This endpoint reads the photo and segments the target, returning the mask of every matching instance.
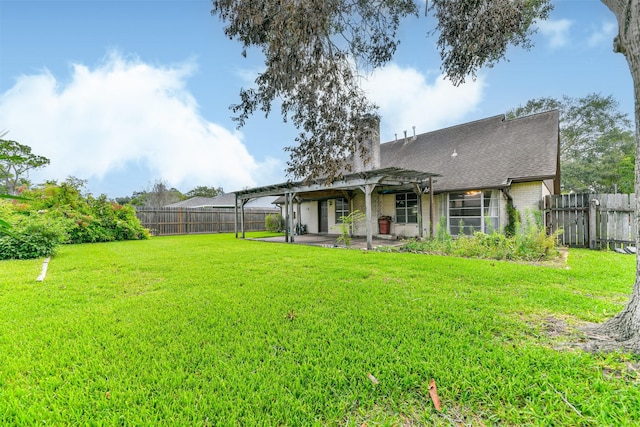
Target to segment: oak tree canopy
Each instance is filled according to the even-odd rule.
[[[265,70],[255,79],[255,87],[240,90],[240,103],[231,106],[240,127],[257,110],[269,115],[273,106],[280,102],[281,115],[285,121],[291,120],[299,131],[295,144],[286,148],[290,153],[286,173],[297,178],[325,177],[330,180],[344,171],[350,171],[349,157],[360,156],[366,161],[367,152],[355,141],[361,141],[371,124],[361,118],[376,116],[376,106],[368,100],[360,86],[360,79],[363,74],[382,66],[391,60],[399,43],[397,31],[402,20],[409,16],[418,16],[425,7],[424,13],[433,14],[437,21],[435,33],[445,75],[456,85],[462,83],[482,66],[491,66],[503,58],[509,45],[529,48],[534,19],[546,19],[551,8],[550,0],[430,0],[425,6],[414,0],[337,0],[315,1],[293,0],[214,0],[212,12],[223,21],[225,35],[242,43],[244,56],[250,48],[258,48],[264,56]]]

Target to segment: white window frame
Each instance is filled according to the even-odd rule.
[[[469,235],[477,231],[488,233],[499,230],[500,219],[499,194],[499,190],[475,190],[473,191],[447,193],[446,209],[447,217],[447,228],[452,236],[459,236],[459,223],[461,219],[464,223],[465,218],[480,219],[480,227],[465,223],[464,226],[465,235]],[[451,207],[451,196],[461,194],[473,197],[479,195],[480,206],[464,206],[464,200],[460,199],[455,199],[461,201],[460,206],[456,207]],[[480,215],[451,215],[452,210],[464,211],[465,209],[470,210],[479,210]],[[491,195],[487,198],[486,196],[487,192]],[[487,199],[490,201],[487,205]],[[493,201],[494,206],[491,205]]]

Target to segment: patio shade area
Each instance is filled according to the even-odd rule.
[[[245,237],[243,215],[244,217],[244,205],[250,200],[258,197],[269,196],[285,196],[286,222],[285,226],[286,232],[285,241],[294,243],[295,238],[289,231],[294,230],[293,217],[293,200],[305,200],[335,195],[340,196],[350,191],[361,191],[365,196],[366,236],[366,249],[373,249],[371,220],[372,216],[371,195],[376,187],[393,188],[411,187],[418,194],[429,192],[430,196],[430,204],[433,204],[433,177],[438,175],[433,173],[390,167],[388,168],[378,169],[347,174],[330,182],[324,178],[295,181],[236,191],[236,238],[240,232],[243,238]]]

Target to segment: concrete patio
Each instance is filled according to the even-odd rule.
[[[337,239],[340,235],[326,234],[305,234],[303,235],[295,235],[293,243],[298,244],[316,246],[327,247],[346,248],[347,246],[343,243],[338,244]],[[372,247],[374,248],[385,246],[399,246],[403,244],[403,241],[390,236],[386,237],[374,236],[372,239]],[[366,249],[368,244],[365,236],[357,236],[352,238],[351,243],[351,248]],[[285,243],[285,236],[275,236],[277,237],[259,238],[251,238],[251,240],[279,243]]]

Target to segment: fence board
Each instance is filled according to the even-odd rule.
[[[222,233],[235,231],[235,212],[233,208],[136,208],[136,214],[142,225],[150,230],[152,234],[160,236],[168,235]],[[281,212],[278,208],[245,208],[244,222],[246,231],[266,231],[265,220],[267,215]]]
[[[575,247],[588,246],[589,236],[589,199],[587,195],[579,194],[566,194],[568,195],[546,196],[543,203],[545,214],[546,227],[549,233],[553,233],[560,229],[563,231],[558,237],[558,243],[562,245]]]
[[[635,195],[619,194],[570,194],[546,196],[543,201],[545,224],[547,230],[551,233],[560,230],[564,231],[558,238],[559,244],[575,247],[590,247],[594,249],[608,248],[613,249],[630,245],[635,245],[636,232],[635,209]]]

